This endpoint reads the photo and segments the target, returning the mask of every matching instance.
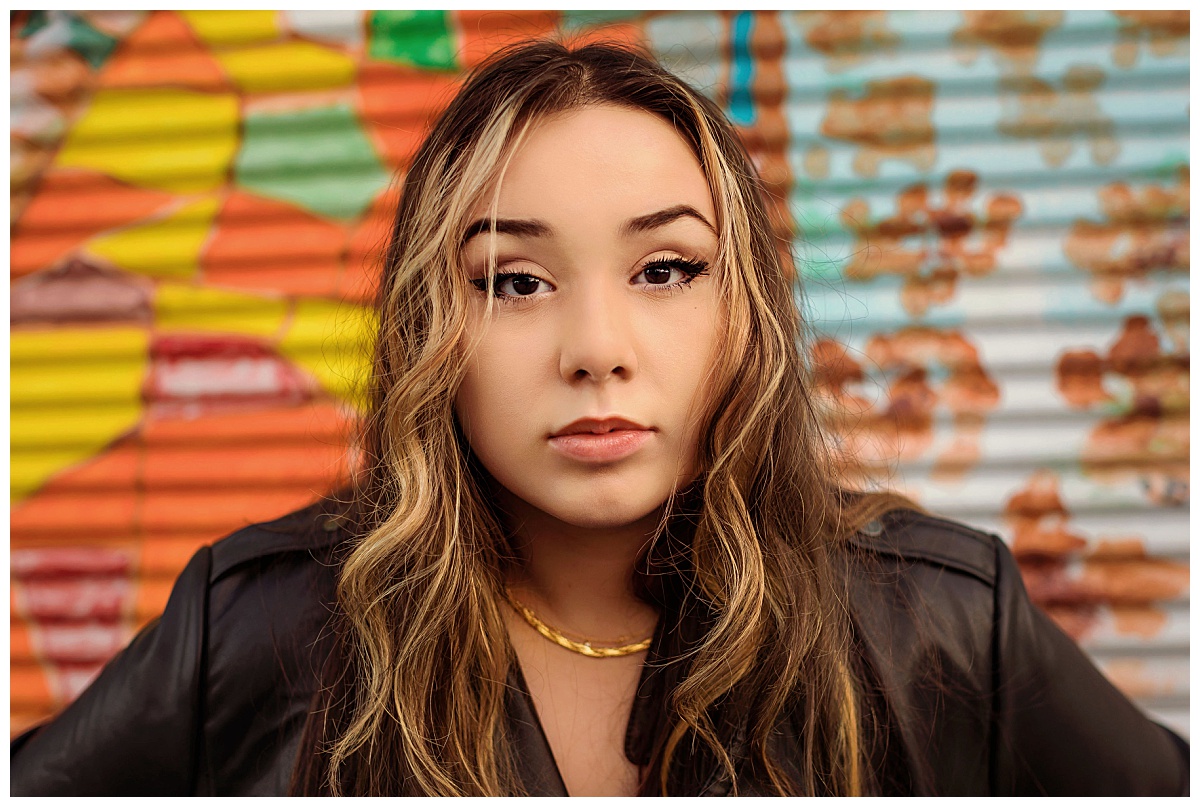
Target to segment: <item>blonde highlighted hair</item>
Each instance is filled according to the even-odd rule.
[[[506,681],[514,659],[500,611],[503,575],[515,558],[487,495],[487,473],[472,456],[451,406],[470,350],[467,286],[457,257],[471,213],[495,188],[507,156],[527,128],[546,116],[602,103],[642,110],[668,121],[688,141],[708,179],[717,212],[720,250],[713,275],[726,303],[727,327],[711,377],[698,454],[700,474],[689,488],[671,497],[661,529],[642,566],[676,582],[675,612],[704,613],[704,633],[674,660],[683,672],[670,693],[643,792],[680,795],[689,780],[682,774],[702,756],[737,790],[746,784],[782,794],[853,795],[868,790],[861,687],[842,581],[833,555],[856,526],[899,503],[890,496],[847,495],[840,485],[805,378],[803,324],[766,210],[764,185],[718,106],[634,48],[597,44],[575,47],[534,41],[499,52],[476,70],[433,127],[409,169],[384,264],[378,303],[379,333],[361,443],[365,464],[350,501],[351,536],[342,548],[335,630],[337,640],[305,731],[293,785],[295,793],[365,795],[501,795],[521,792],[514,748],[505,731]],[[782,764],[769,738],[783,719],[799,727],[797,764]],[[749,759],[742,765],[732,749],[741,742]],[[746,718],[731,728],[729,714]]]

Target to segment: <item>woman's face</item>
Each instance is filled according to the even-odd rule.
[[[616,527],[658,514],[669,494],[694,479],[699,422],[705,404],[703,386],[714,356],[721,313],[713,273],[718,244],[714,206],[704,174],[686,142],[667,122],[644,111],[601,105],[554,116],[537,122],[512,158],[499,190],[495,243],[488,229],[490,196],[476,209],[462,256],[472,297],[473,326],[483,333],[454,404],[459,423],[480,462],[513,498],[505,504],[520,510],[523,503],[578,527]],[[491,247],[497,255],[496,298],[491,316],[486,315],[484,286]]]

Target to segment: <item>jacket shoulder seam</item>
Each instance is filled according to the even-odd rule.
[[[309,508],[273,521],[251,524],[219,540],[212,545],[212,562],[209,578],[210,585],[243,565],[274,556],[297,552],[310,553],[332,547],[341,537],[340,531],[323,529],[323,522],[330,517],[321,513],[317,508]]]
[[[850,540],[854,545],[872,552],[889,555],[907,560],[930,563],[972,575],[990,586],[996,585],[997,574],[995,557],[997,536],[950,520],[910,510],[891,511],[883,517],[884,530],[879,535],[873,536],[858,532]]]

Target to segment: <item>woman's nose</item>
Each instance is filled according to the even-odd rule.
[[[612,289],[600,290],[593,288],[584,293],[578,294],[571,304],[563,307],[560,328],[560,370],[564,379],[573,383],[589,378],[596,382],[603,382],[615,377],[629,380],[637,371],[637,353],[628,305],[621,290]]]

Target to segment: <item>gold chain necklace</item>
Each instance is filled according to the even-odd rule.
[[[626,656],[649,649],[653,637],[649,637],[638,642],[617,647],[593,646],[590,641],[578,642],[567,637],[561,632],[542,621],[528,607],[514,599],[505,588],[504,595],[509,605],[532,627],[545,638],[570,651],[593,658],[606,658]]]

